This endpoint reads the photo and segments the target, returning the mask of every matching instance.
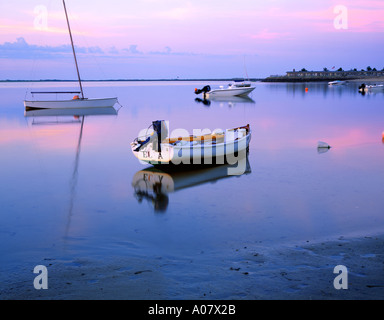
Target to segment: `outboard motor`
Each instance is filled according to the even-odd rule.
[[[161,144],[162,138],[166,138],[168,135],[168,129],[166,125],[164,120],[158,120],[152,122],[153,128],[157,135],[157,137],[155,137],[153,142],[155,143],[156,139],[157,141],[157,147],[154,143],[154,148],[157,152],[161,153]]]
[[[363,84],[359,86],[359,89],[363,90],[367,87],[366,86],[364,82]]]
[[[166,138],[168,135],[168,129],[166,125],[164,120],[159,120],[151,122],[154,130],[154,133],[156,133],[156,135],[153,134],[147,137],[146,140],[140,141],[142,140],[137,140],[138,145],[136,149],[133,151],[137,152],[145,145],[150,142],[154,143],[153,144],[153,149],[160,153],[161,153],[161,144],[162,138]]]
[[[359,86],[359,92],[363,94],[361,95],[365,95],[365,90],[366,86],[364,82],[363,84]]]
[[[204,94],[210,91],[211,89],[212,88],[208,85],[206,86],[205,86],[201,89],[199,89],[195,88],[195,94],[197,94],[204,93]]]

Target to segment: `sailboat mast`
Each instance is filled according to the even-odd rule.
[[[65,12],[68,28],[71,42],[74,58],[77,72],[78,78],[79,83],[81,92],[81,98],[84,99],[84,95],[82,86],[80,74],[77,61],[74,45],[72,35],[69,21],[66,7],[65,2],[64,0],[63,0],[63,4]]]

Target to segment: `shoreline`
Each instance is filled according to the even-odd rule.
[[[48,266],[50,278],[48,290],[35,290],[32,285],[34,275],[25,278],[19,275],[13,280],[2,281],[5,286],[0,291],[0,300],[194,300],[357,300],[384,300],[384,255],[382,249],[384,245],[384,235],[351,238],[340,237],[336,240],[318,242],[313,244],[308,241],[292,245],[269,248],[264,245],[239,244],[238,248],[233,247],[229,252],[208,252],[193,256],[173,257],[168,256],[144,257],[133,254],[129,257],[99,258],[80,258],[65,260],[46,258],[40,263]],[[336,276],[333,272],[336,265],[344,265],[348,271],[348,289],[334,289],[333,282]]]
[[[333,81],[340,80],[348,82],[360,82],[365,83],[363,82],[372,83],[376,82],[379,83],[384,82],[384,76],[375,77],[359,78],[342,78],[344,77],[338,78],[304,78],[306,77],[301,78],[297,78],[293,79],[288,77],[282,76],[280,77],[272,77],[261,80],[261,82],[268,83],[295,83],[316,82],[328,82]]]

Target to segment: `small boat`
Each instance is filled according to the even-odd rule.
[[[318,142],[317,150],[319,154],[327,152],[331,147],[328,143],[321,141]]]
[[[360,86],[359,87],[359,91],[363,93],[370,92],[380,92],[384,91],[384,85],[380,84],[381,85],[372,84],[374,85],[367,85],[364,83]]]
[[[74,96],[73,99],[67,100],[34,101],[26,100],[24,101],[24,105],[26,110],[37,109],[43,109],[82,108],[112,107],[118,102],[116,98],[109,98],[93,99],[85,98],[83,90],[82,83],[78,66],[76,54],[74,45],[67,11],[65,1],[63,0],[63,5],[67,23],[75,64],[77,72],[78,79],[80,90],[79,92],[32,92],[31,91],[32,95],[37,94],[79,94]]]
[[[236,154],[247,153],[251,137],[251,130],[249,125],[225,130],[217,129],[211,133],[197,136],[193,135],[181,136],[174,138],[169,136],[167,123],[162,120],[152,122],[153,129],[152,133],[141,137],[137,137],[131,144],[131,148],[133,153],[140,161],[149,164],[162,166],[162,170],[167,165],[175,166],[180,165],[184,168],[189,165],[207,165],[232,164],[236,162]]]
[[[342,85],[346,84],[346,81],[339,80],[335,80],[335,81],[328,82],[328,85]]]
[[[96,99],[80,98],[76,96],[71,100],[54,100],[32,101],[24,101],[25,110],[27,111],[31,110],[46,109],[68,109],[89,108],[106,108],[113,107],[117,102],[117,98],[106,98]],[[55,92],[48,92],[51,93],[57,93]],[[36,94],[33,91],[32,94]],[[59,93],[65,93],[64,91]]]
[[[239,87],[232,84],[230,84],[226,87],[222,86],[216,89],[212,89],[209,85],[204,87],[201,89],[195,89],[195,94],[199,94],[202,93],[204,97],[204,98],[213,97],[219,97],[240,96],[246,96],[252,92],[255,88],[256,87],[247,86],[243,87]]]
[[[233,80],[232,84],[230,84],[234,87],[242,88],[243,87],[251,87],[251,83],[250,81],[242,80]]]

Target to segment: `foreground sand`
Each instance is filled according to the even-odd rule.
[[[0,299],[53,299],[57,300],[78,299],[95,299],[182,300],[227,299],[242,300],[273,299],[362,299],[375,300],[384,298],[384,236],[373,236],[354,239],[340,238],[334,241],[317,243],[306,242],[301,244],[270,248],[260,245],[250,245],[234,248],[229,252],[203,252],[197,257],[134,257],[116,258],[108,260],[82,258],[71,261],[62,261],[48,258],[41,262],[49,268],[49,290],[35,290],[32,284],[34,275],[27,279],[14,275],[13,280],[0,286]],[[348,289],[336,290],[332,284],[337,275],[332,272],[336,265],[345,265],[348,270]]]

